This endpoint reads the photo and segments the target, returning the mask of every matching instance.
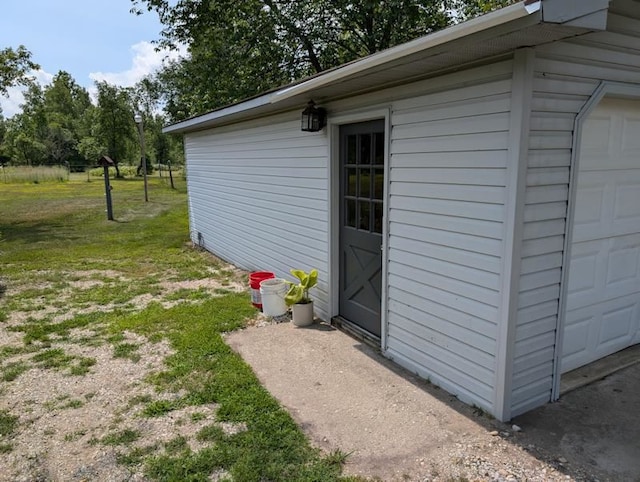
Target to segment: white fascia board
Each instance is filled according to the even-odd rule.
[[[590,17],[591,21],[587,22],[591,28],[606,29],[606,16],[609,6],[610,0],[581,0],[577,1],[557,0],[544,0],[542,7],[542,20],[547,23],[570,24],[577,22],[586,17]],[[602,22],[603,17],[605,22],[603,26]],[[579,23],[584,23],[584,20]]]
[[[380,52],[301,83],[275,92],[271,99],[271,103],[276,103],[288,98],[331,84],[353,75],[384,64],[464,37],[497,26],[528,16],[541,11],[541,1],[529,2],[515,4],[476,18]]]
[[[274,93],[272,92],[267,94],[236,104],[199,116],[184,120],[175,124],[164,127],[161,132],[165,133],[180,132],[203,125],[221,118],[227,117],[231,115],[252,110],[272,103],[271,99]]]

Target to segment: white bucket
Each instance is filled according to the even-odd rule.
[[[287,311],[287,306],[284,300],[285,295],[288,291],[288,286],[284,279],[273,278],[264,280],[260,284],[260,290],[262,301],[262,308],[265,315],[274,317],[284,315]]]

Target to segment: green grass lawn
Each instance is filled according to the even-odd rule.
[[[187,481],[208,480],[211,473],[223,468],[234,481],[282,480],[321,481],[338,480],[344,456],[339,452],[325,456],[310,447],[304,435],[277,401],[261,386],[248,366],[224,343],[221,333],[240,328],[255,314],[247,294],[219,288],[216,292],[182,289],[166,293],[166,283],[216,278],[223,287],[240,279],[215,257],[189,246],[185,187],[183,179],[176,180],[177,190],[170,190],[163,179],[150,179],[149,202],[145,204],[140,180],[112,180],[115,222],[106,219],[103,181],[83,179],[62,183],[0,184],[0,282],[6,291],[0,302],[0,328],[21,335],[22,346],[0,347],[0,394],[4,383],[17,383],[27,369],[58,370],[70,376],[83,376],[92,370],[95,359],[67,354],[56,344],[68,339],[85,345],[112,343],[115,357],[139,360],[136,344],[122,342],[124,330],[141,334],[151,340],[168,339],[175,353],[165,361],[165,369],[147,380],[161,392],[180,393],[179,398],[157,400],[142,398],[131,403],[143,403],[143,416],[160,417],[184,407],[217,404],[216,420],[243,424],[247,429],[231,435],[205,422],[197,437],[205,447],[195,452],[180,437],[162,449],[126,448],[138,438],[137,432],[124,431],[94,442],[122,446],[121,463],[141,466],[148,477],[157,480]],[[4,453],[11,450],[10,434],[16,432],[16,414],[0,412]],[[23,322],[8,324],[11,314],[23,313]],[[134,300],[151,295],[154,301],[141,305]],[[76,434],[69,434],[68,440],[80,437]],[[73,335],[82,331],[83,337]]]

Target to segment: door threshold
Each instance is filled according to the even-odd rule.
[[[594,382],[621,370],[640,362],[640,344],[637,344],[618,352],[595,361],[591,363],[573,370],[561,375],[560,395],[562,396],[571,391]]]
[[[365,330],[354,323],[340,316],[336,316],[331,319],[332,325],[356,339],[363,342],[368,346],[379,352],[381,351],[381,338]]]

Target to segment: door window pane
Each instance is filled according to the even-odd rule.
[[[384,169],[380,168],[373,169],[374,176],[373,183],[374,186],[373,191],[373,198],[375,199],[382,200],[384,192]]]
[[[356,218],[356,201],[352,199],[345,199],[345,226],[356,228],[357,227]]]
[[[371,194],[371,190],[370,186],[371,180],[370,172],[371,172],[369,168],[360,168],[360,188],[359,197],[365,198],[369,198]]]
[[[347,196],[357,196],[357,170],[354,168],[346,168],[346,181],[345,192]]]
[[[362,134],[360,137],[360,164],[371,164],[372,158],[371,160],[372,155],[371,146],[372,137],[371,134]]]
[[[359,201],[358,206],[359,204],[359,219],[358,228],[361,230],[370,231],[370,205],[369,201]]]
[[[375,136],[375,148],[374,146],[375,151],[374,160],[375,164],[380,165],[384,164],[384,133],[376,133]]]
[[[348,135],[346,141],[347,141],[346,164],[357,164],[357,135]]]
[[[383,219],[383,203],[374,202],[373,205],[374,209],[374,213],[373,232],[378,233],[382,233]]]

